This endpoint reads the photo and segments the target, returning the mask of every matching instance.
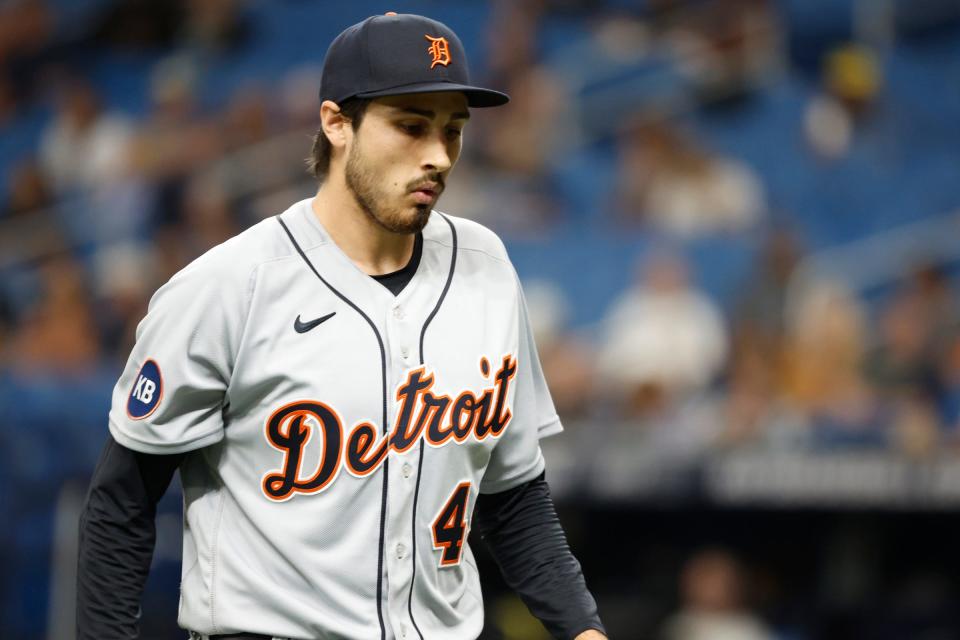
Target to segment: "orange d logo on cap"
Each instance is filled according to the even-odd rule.
[[[430,67],[432,70],[438,63],[446,66],[451,62],[448,39],[441,37],[435,38],[428,35],[423,36],[431,43],[427,50],[432,55],[432,63]]]

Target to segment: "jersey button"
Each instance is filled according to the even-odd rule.
[[[403,543],[399,543],[396,547],[396,555],[397,559],[402,559],[405,557],[406,549],[405,545]]]
[[[410,354],[410,351],[408,347],[404,346],[403,345],[400,349],[400,354],[403,359],[408,359]]]
[[[402,474],[404,478],[409,478],[412,473],[412,468],[410,464],[404,463],[401,469]]]
[[[405,316],[403,309],[399,306],[395,306],[393,309],[393,317],[399,320],[402,320]]]

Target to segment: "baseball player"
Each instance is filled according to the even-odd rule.
[[[183,560],[179,623],[193,638],[388,639],[476,638],[484,621],[479,578],[466,535],[476,526],[511,585],[556,638],[605,638],[593,598],[565,540],[548,492],[538,439],[562,430],[538,362],[519,282],[500,240],[483,226],[432,210],[458,157],[470,108],[504,105],[507,95],[470,84],[464,48],[449,27],[422,16],[388,14],[367,19],[338,35],[327,52],[320,82],[321,122],[311,162],[320,182],[318,193],[207,252],[157,290],[137,331],[136,345],[114,390],[107,445],[95,472],[81,524],[78,596],[79,639],[137,638],[140,598],[153,551],[155,505],[179,468],[184,494]]]

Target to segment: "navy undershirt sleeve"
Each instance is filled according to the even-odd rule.
[[[474,514],[474,527],[488,546],[508,585],[515,590],[530,610],[556,639],[569,640],[590,628],[606,633],[598,615],[596,602],[587,588],[579,563],[570,550],[552,500],[547,483],[542,473],[538,478],[507,491],[493,494],[480,494]]]
[[[77,640],[132,639],[139,637],[140,602],[154,552],[156,505],[165,492],[184,455],[151,455],[132,451],[109,437],[93,476],[80,522],[77,594]]]

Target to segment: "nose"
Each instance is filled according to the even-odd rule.
[[[454,155],[450,145],[443,137],[431,137],[425,144],[423,155],[422,168],[426,171],[431,171],[441,173],[447,172],[452,166],[455,161]]]

